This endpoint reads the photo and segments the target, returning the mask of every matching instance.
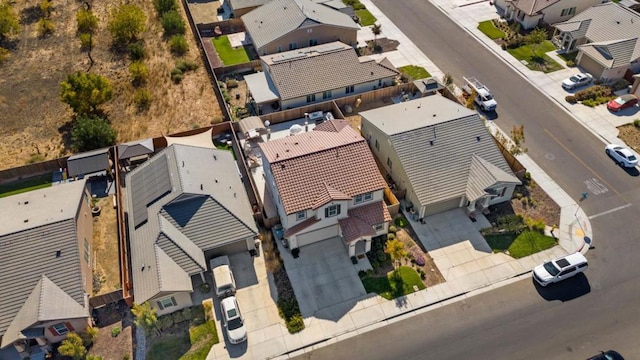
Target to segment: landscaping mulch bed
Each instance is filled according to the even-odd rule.
[[[367,46],[358,48],[358,52],[359,56],[362,56],[376,54],[392,51],[395,51],[399,45],[399,41],[386,38],[379,38],[375,41],[373,40],[367,41]]]
[[[636,151],[640,151],[640,129],[632,124],[627,124],[618,127],[619,132],[618,137],[624,141],[628,147],[632,148]],[[640,120],[640,114],[639,117]]]
[[[560,219],[560,206],[552,199],[548,195],[544,190],[533,181],[529,184],[517,186],[514,192],[514,196],[509,202],[493,205],[489,207],[490,213],[486,217],[491,224],[497,224],[499,218],[508,215],[518,214],[526,218],[541,219],[548,226],[555,226],[559,225]],[[519,193],[522,197],[518,198]]]

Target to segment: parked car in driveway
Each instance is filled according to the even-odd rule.
[[[567,279],[587,270],[588,264],[587,260],[581,252],[577,252],[545,263],[534,268],[533,273],[533,277],[537,283],[544,287],[557,282]]]
[[[638,159],[628,148],[614,144],[608,144],[605,148],[605,152],[616,161],[616,165],[617,164],[624,167],[634,167],[638,165]]]
[[[624,359],[621,354],[613,350],[609,350],[607,351],[603,351],[599,354],[588,358],[587,360],[624,360]]]
[[[586,73],[578,73],[566,79],[562,83],[562,87],[567,90],[570,90],[587,85],[594,79],[590,74]]]
[[[227,334],[228,339],[231,344],[238,344],[247,340],[247,331],[235,296],[230,296],[221,300],[221,309],[223,326]]]
[[[636,95],[630,94],[625,94],[614,99],[608,102],[607,105],[608,110],[615,112],[634,106],[638,103],[638,99]]]

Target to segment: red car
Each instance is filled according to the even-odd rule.
[[[638,99],[636,95],[631,94],[627,94],[616,98],[608,102],[607,105],[608,110],[615,112],[634,106],[638,103]]]

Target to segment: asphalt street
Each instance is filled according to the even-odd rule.
[[[491,89],[498,102],[496,124],[508,133],[514,125],[524,125],[528,153],[565,191],[577,200],[584,191],[590,195],[581,205],[590,218],[596,247],[586,255],[591,265],[584,275],[546,289],[538,288],[528,279],[415,316],[317,350],[302,357],[308,359],[341,359],[352,358],[381,359],[585,359],[601,350],[616,349],[629,359],[640,359],[640,346],[636,334],[640,333],[640,272],[637,256],[640,239],[637,222],[637,208],[640,203],[640,178],[637,171],[626,171],[615,165],[604,152],[604,141],[584,128],[558,106],[426,0],[374,0],[375,4],[444,72],[452,75],[457,85],[462,85],[462,76],[475,76]]]

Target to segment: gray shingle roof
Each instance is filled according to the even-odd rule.
[[[282,100],[286,100],[330,90],[339,89],[344,87],[392,77],[398,74],[397,70],[379,63],[375,60],[364,57],[359,59],[353,47],[339,42],[334,42],[312,47],[276,54],[261,57],[262,62],[269,68],[268,73],[276,87]]]
[[[349,29],[359,30],[359,26],[347,15],[329,7],[311,0],[273,0],[268,3],[261,6],[241,17],[245,26],[246,31],[250,34],[255,47],[260,48],[274,41],[299,28],[308,27],[312,27],[318,24],[322,24]]]
[[[126,194],[128,213],[137,205],[133,201],[138,197],[132,192],[140,187],[131,181],[146,181],[137,174],[169,178],[171,191],[144,207],[147,213],[148,220],[136,228],[133,221],[129,220],[134,295],[136,302],[145,302],[162,292],[179,291],[192,291],[190,276],[206,269],[204,251],[254,237],[258,231],[254,221],[249,201],[244,189],[233,155],[229,151],[174,144],[163,150],[128,175]],[[166,161],[167,167],[154,165]],[[155,169],[152,173],[144,169]]]
[[[468,179],[466,191],[465,193],[468,200],[472,201],[476,200],[487,193],[487,188],[498,183],[519,183],[519,180],[515,178],[512,174],[506,172],[475,154],[473,154],[472,157]]]
[[[5,333],[10,326],[15,331],[21,331],[24,324],[32,325],[33,315],[42,320],[62,316],[76,317],[78,307],[83,308],[87,317],[81,270],[81,256],[78,247],[75,218],[83,197],[86,181],[82,180],[2,198],[0,198],[0,217],[4,225],[0,229],[0,243],[2,247],[0,254],[0,318],[0,333],[3,337],[3,343],[16,335]],[[42,296],[51,295],[54,287],[68,295],[59,297],[55,302],[35,305],[27,300],[32,293],[41,292]],[[60,251],[60,257],[56,257],[56,251]]]
[[[640,41],[627,41],[631,39],[637,39],[640,35],[640,14],[628,8],[612,2],[596,5],[587,9],[568,20],[554,25],[558,29],[564,32],[570,32],[574,40],[585,36],[591,43],[599,43],[603,46],[608,47],[605,52],[609,52],[611,59],[607,59],[607,55],[597,55],[598,49],[592,44],[581,45],[582,49],[603,65],[611,64],[617,66],[640,57]]]
[[[490,134],[477,113],[441,96],[431,96],[407,102],[391,105],[361,113],[363,123],[367,122],[388,135],[392,145],[399,158],[419,201],[423,204],[430,204],[462,196],[466,194],[470,177],[477,173],[471,173],[473,159],[477,157],[493,165],[490,174],[499,179],[519,183],[518,179],[513,174]],[[495,175],[497,169],[505,174]]]
[[[235,10],[247,8],[260,6],[270,1],[271,0],[229,0],[229,3],[232,9]]]
[[[153,139],[151,138],[142,140],[134,141],[117,145],[118,153],[118,158],[122,160],[141,155],[152,154],[154,151]]]
[[[108,154],[109,148],[104,148],[70,156],[67,161],[68,173],[70,177],[104,171],[109,167],[109,158]]]
[[[530,16],[536,15],[546,8],[560,1],[561,0],[512,0],[511,3],[518,9]]]

